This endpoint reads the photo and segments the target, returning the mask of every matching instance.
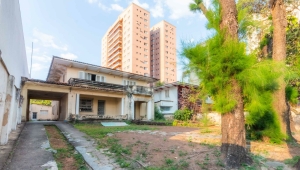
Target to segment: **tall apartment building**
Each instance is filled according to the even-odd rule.
[[[150,55],[150,66],[151,70],[150,75],[155,78],[160,79],[161,83],[162,82],[168,83],[177,81],[176,55],[176,27],[169,23],[165,21],[162,21],[152,27],[150,32],[151,36],[150,41],[150,50],[151,48]]]
[[[133,3],[127,8],[123,11],[115,22],[108,30],[102,39],[102,55],[101,66],[108,67],[114,69],[138,74],[148,76],[150,76],[150,13],[146,10]]]

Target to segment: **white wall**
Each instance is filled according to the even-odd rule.
[[[17,90],[21,88],[21,76],[29,77],[28,72],[27,60],[24,40],[20,9],[19,4],[19,0],[0,0],[0,44],[1,56],[0,60],[3,60],[0,66],[0,75],[4,75],[3,70],[6,66],[9,76],[13,76],[14,81],[9,85],[14,90],[10,94],[6,91],[7,87],[4,87],[8,80],[4,76],[0,78],[1,81],[0,86],[1,100],[2,100],[0,108],[0,122],[8,120],[7,124],[0,128],[1,132],[0,138],[1,144],[6,144],[8,140],[8,136],[11,131],[16,129],[17,123],[20,123],[18,118],[20,117],[19,98],[19,94]],[[4,112],[3,108],[1,107],[3,106],[8,109]],[[10,101],[6,100],[6,99],[10,98]],[[8,113],[5,117],[4,113]]]
[[[20,89],[21,77],[22,76],[28,77],[28,70],[24,39],[23,32],[20,9],[19,4],[19,0],[0,0],[0,49],[2,52],[2,58],[9,72],[9,74],[15,76],[15,86]]]
[[[160,109],[160,106],[171,106],[171,109],[168,111],[162,111],[163,114],[173,114],[177,109],[178,111],[178,88],[174,86],[173,87],[160,89],[157,92],[155,89],[154,94],[154,102]],[[169,90],[169,97],[166,97],[165,92],[165,90]]]

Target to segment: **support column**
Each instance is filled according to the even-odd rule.
[[[10,75],[8,78],[7,84],[6,95],[4,110],[4,112],[2,124],[1,126],[2,126],[0,138],[0,144],[3,145],[7,143],[8,139],[8,126],[9,116],[11,105],[12,100],[13,96],[14,81],[14,77]]]
[[[80,94],[76,94],[76,105],[75,114],[78,115],[79,115],[79,110],[80,98]]]
[[[147,102],[147,119],[150,120],[154,120],[154,116],[152,106],[153,108],[152,103],[153,103],[151,99],[150,101]]]
[[[124,98],[121,98],[121,115],[124,115]]]
[[[131,116],[130,116],[132,121],[133,120],[135,119],[135,114],[134,116],[135,112],[134,114],[135,108],[135,106],[133,97],[130,98],[131,103],[131,107],[130,110]]]

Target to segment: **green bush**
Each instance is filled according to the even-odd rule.
[[[191,119],[193,112],[190,110],[186,108],[185,108],[181,110],[177,110],[174,114],[174,119],[180,120],[182,121],[186,121]]]
[[[31,99],[30,102],[30,104],[34,104],[47,106],[51,106],[51,102],[53,101],[49,100],[43,100],[35,99]]]
[[[164,116],[161,112],[157,106],[155,106],[155,120],[165,120]]]

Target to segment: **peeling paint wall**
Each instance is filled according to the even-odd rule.
[[[16,129],[17,124],[21,122],[21,107],[19,104],[20,97],[21,81],[21,76],[29,77],[28,70],[24,39],[21,17],[20,7],[19,4],[19,0],[0,0],[0,51],[1,49],[0,58],[0,123],[0,144],[7,144],[9,134],[11,131]]]

